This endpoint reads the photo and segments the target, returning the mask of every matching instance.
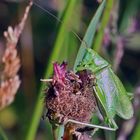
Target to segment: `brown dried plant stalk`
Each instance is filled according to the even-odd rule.
[[[27,7],[26,7],[24,15],[21,21],[18,25],[13,28],[10,26],[9,26],[7,31],[4,32],[4,36],[6,39],[6,48],[2,58],[2,64],[0,64],[1,67],[2,65],[2,68],[0,72],[0,110],[7,106],[11,103],[13,102],[15,95],[19,87],[21,82],[19,78],[18,71],[21,65],[20,63],[20,59],[17,52],[16,46],[19,39],[20,34],[21,34],[24,27],[25,23],[26,20],[30,9],[32,5],[32,3],[31,1]]]

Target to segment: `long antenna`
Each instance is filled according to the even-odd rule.
[[[48,10],[43,7],[38,3],[39,1],[39,0],[38,1],[37,3],[37,0],[33,0],[33,4],[41,9],[47,13],[59,22],[62,23],[62,22],[58,17],[53,14]]]
[[[47,13],[55,19],[60,23],[62,24],[63,23],[58,17],[53,14],[48,10],[44,8],[35,0],[33,0],[33,4],[41,9]],[[79,41],[85,44],[86,48],[88,46],[86,42],[80,38],[80,37],[76,32],[71,29],[70,30]],[[38,0],[38,1],[39,1],[40,0]]]

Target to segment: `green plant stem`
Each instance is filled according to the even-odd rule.
[[[8,138],[3,129],[0,127],[0,140],[1,140],[2,137],[2,140],[8,140]]]
[[[140,129],[140,120],[137,124],[136,129],[135,127],[134,133],[131,139],[132,140],[139,140],[140,138],[140,131],[139,133]]]
[[[111,11],[113,7],[113,0],[107,0],[106,3],[106,5],[102,16],[101,23],[99,29],[95,38],[95,40],[93,44],[93,49],[97,52],[99,52],[102,45],[102,43],[104,35],[104,31],[107,26],[108,23],[110,19]]]
[[[64,52],[61,52],[63,45],[65,37],[67,26],[71,19],[72,14],[76,5],[77,0],[69,0],[67,6],[66,5],[66,10],[64,11],[64,15],[62,21],[62,23],[59,29],[57,39],[56,39],[54,47],[48,63],[44,78],[45,77],[46,78],[52,74],[52,62],[55,61],[60,61],[62,58]],[[44,95],[43,90],[43,82],[42,84],[39,93],[39,95],[37,101],[35,105],[35,109],[32,116],[31,123],[30,123],[26,138],[24,139],[27,140],[33,140],[35,139],[35,135],[38,127],[43,110],[43,105],[44,99],[42,99],[43,95]]]
[[[52,74],[52,62],[56,61],[60,60],[58,61],[63,61],[64,59],[63,55],[64,51],[62,54],[62,51],[63,47],[67,47],[65,46],[63,46],[65,39],[67,28],[69,27],[71,26],[69,26],[72,20],[71,19],[72,13],[73,13],[76,2],[76,0],[69,0],[65,10],[64,13],[62,22],[61,27],[59,30],[57,37],[57,41],[56,39],[54,47],[53,52],[50,57],[48,64],[49,64],[47,68],[46,76],[48,77],[49,76]],[[62,55],[60,55],[61,53]]]
[[[52,126],[52,128],[53,140],[57,140],[57,128]]]
[[[115,140],[115,132],[111,131],[105,131],[105,139],[108,140]]]
[[[59,127],[61,127],[59,129],[58,136],[57,140],[62,140],[62,138],[64,134],[64,127],[65,129],[64,125],[60,125]]]

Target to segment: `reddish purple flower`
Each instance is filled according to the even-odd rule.
[[[66,62],[63,62],[60,66],[56,61],[53,65],[54,72],[53,79],[53,81],[54,85],[56,81],[57,82],[60,84],[64,86],[64,83],[66,79],[65,80],[66,70],[66,66],[67,66]]]

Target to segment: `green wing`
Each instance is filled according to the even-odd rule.
[[[116,97],[115,92],[116,88],[113,83],[112,80],[112,75],[111,75],[109,70],[107,68],[103,69],[101,69],[103,70],[95,74],[96,76],[96,88],[95,86],[96,91],[95,93],[103,107],[106,113],[109,118],[114,118],[114,117],[116,113],[116,103],[117,101],[115,95]]]
[[[114,83],[115,83],[117,88],[116,92],[117,98],[118,96],[117,101],[118,99],[116,106],[116,111],[117,115],[118,115],[123,118],[126,119],[130,119],[133,115],[134,111],[133,113],[133,108],[129,97],[122,83],[118,77],[112,72],[113,80],[114,78]]]
[[[115,74],[110,67],[106,67],[108,68],[104,68],[103,70],[96,74],[97,82],[97,87],[99,87],[99,90],[96,91],[99,91],[95,94],[100,94],[101,101],[100,101],[104,107],[105,110],[108,115],[114,117],[115,113],[116,114],[125,119],[130,119],[133,115],[133,108],[131,102],[128,97],[125,89],[118,77]]]

